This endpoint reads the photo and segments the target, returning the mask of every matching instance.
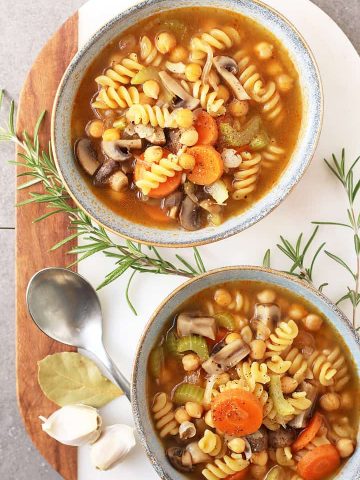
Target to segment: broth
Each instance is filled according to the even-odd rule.
[[[72,123],[72,138],[74,143],[85,136],[92,141],[84,146],[96,150],[97,161],[89,176],[81,169],[89,187],[99,200],[116,213],[136,223],[163,229],[182,228],[193,230],[208,225],[216,225],[235,215],[239,215],[260,199],[277,183],[293,152],[299,133],[302,115],[301,92],[296,69],[284,47],[270,32],[249,18],[219,9],[204,7],[193,7],[162,12],[134,25],[108,45],[88,69],[80,86],[73,106]],[[131,113],[133,107],[120,108],[118,104],[122,99],[113,100],[116,91],[122,97],[124,87],[129,91],[130,77],[124,85],[116,81],[114,91],[109,90],[113,69],[132,54],[146,71],[153,74],[160,92],[157,100],[144,95],[144,82],[136,85],[139,104],[144,104],[169,106],[170,113],[177,109],[167,103],[169,94],[157,74],[162,70],[193,93],[196,82],[187,80],[196,78],[186,74],[169,72],[166,66],[168,61],[180,58],[180,62],[171,61],[179,68],[198,63],[204,69],[205,58],[192,60],[200,52],[191,48],[192,39],[201,37],[204,32],[213,32],[213,39],[225,34],[231,43],[229,48],[213,48],[212,54],[217,58],[224,54],[239,66],[236,74],[249,100],[238,100],[230,86],[212,65],[211,73],[215,89],[200,78],[200,88],[209,88],[209,94],[215,91],[217,100],[227,100],[214,112],[204,104],[195,109],[192,117],[195,127],[176,129],[165,128],[166,143],[159,158],[164,158],[172,151],[170,171],[173,175],[174,162],[181,167],[175,176],[181,183],[174,189],[165,174],[159,188],[139,187],[146,171],[151,171],[151,163],[139,155],[152,144],[143,140],[141,150],[132,150],[131,160],[113,163],[101,144],[103,139],[113,142],[130,137],[123,128],[128,123],[144,122]],[[200,110],[211,117],[214,128],[221,132],[224,124],[229,125],[234,133],[249,134],[249,121],[252,125],[254,134],[250,144],[233,147],[234,139],[222,134],[214,145],[201,150],[193,150],[193,135],[197,136]],[[176,39],[176,47],[163,56],[157,50],[150,50],[158,56],[147,64],[149,57],[142,58],[141,47],[146,51],[144,39],[148,39],[153,49],[158,34],[165,31]],[[189,219],[181,216],[181,201],[191,189],[193,202],[195,197],[200,205],[187,202],[197,213],[198,221],[189,224]],[[177,147],[169,147],[169,133],[187,131],[187,137]],[[221,182],[221,194],[212,195],[209,186]],[[180,160],[179,151],[184,153],[186,148],[192,159]],[[175,192],[182,193],[168,202],[172,206],[167,207],[165,199]],[[111,174],[120,170],[124,175],[117,173],[116,181],[109,180]],[[233,150],[228,160],[224,160],[224,150]],[[186,59],[181,57],[179,46],[186,49]],[[105,173],[96,167],[105,162],[107,166]],[[138,178],[134,179],[135,163],[139,166]],[[135,40],[134,45],[125,45],[129,39]],[[210,162],[209,157],[215,162],[218,174]],[[198,165],[205,161],[204,172]],[[120,50],[118,42],[126,48]],[[236,143],[242,143],[236,136]],[[202,143],[201,138],[195,144]]]
[[[328,480],[354,451],[359,423],[359,380],[348,348],[325,318],[310,304],[286,290],[254,281],[238,281],[212,287],[189,299],[169,320],[150,355],[147,388],[151,415],[165,449],[180,448],[186,465],[190,462],[185,453],[188,444],[196,444],[202,452],[207,452],[207,459],[197,464],[198,452],[188,476],[195,479],[232,478],[227,476],[217,477],[214,466],[224,470],[229,475],[244,470],[244,480],[264,480],[271,470],[275,480],[299,480],[309,478],[304,473],[304,466],[314,462],[310,455],[320,455],[316,463],[320,462],[325,447],[325,456],[334,455],[337,462],[333,463],[332,470],[319,476],[317,480]],[[261,421],[255,426],[256,414],[235,431],[225,429],[232,427],[218,412],[219,399],[224,395],[233,395],[230,402],[235,403],[239,392],[250,396],[245,402],[252,402],[262,409]],[[298,448],[302,430],[321,418],[312,440]],[[231,364],[223,349],[238,342],[237,350],[243,351],[242,358]],[[194,425],[195,435],[187,440],[181,439],[179,430],[184,421]],[[293,412],[279,414],[278,388],[282,399],[293,407]],[[245,459],[245,437],[253,448],[250,460]],[[215,341],[209,338],[210,325],[215,317]],[[253,436],[258,431],[267,441],[262,443]],[[241,434],[239,428],[247,429],[249,434]],[[215,381],[212,391],[209,378]],[[196,321],[203,318],[200,328]],[[165,404],[167,413],[163,415]]]

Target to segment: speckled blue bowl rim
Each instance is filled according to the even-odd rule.
[[[148,406],[146,372],[147,363],[149,354],[165,325],[179,307],[191,297],[208,288],[226,282],[231,282],[245,280],[267,283],[284,289],[303,298],[321,312],[333,326],[346,344],[352,356],[358,376],[360,372],[360,340],[358,334],[353,330],[349,320],[328,298],[313,287],[287,274],[263,267],[245,266],[232,266],[213,270],[186,282],[171,293],[154,312],[146,326],[142,336],[139,341],[134,364],[132,380],[131,397],[132,408],[136,427],[139,433],[141,442],[154,468],[161,479],[168,480],[188,480],[187,476],[174,469],[168,461],[165,455],[164,448],[157,436]],[[359,447],[336,476],[337,480],[360,479],[360,468]]]
[[[126,238],[153,245],[175,247],[186,247],[214,242],[238,233],[256,223],[276,207],[299,181],[312,158],[320,135],[323,111],[323,99],[320,75],[314,57],[302,36],[288,20],[275,10],[259,1],[251,0],[180,0],[175,3],[170,0],[146,0],[119,14],[101,28],[75,56],[65,73],[57,92],[54,104],[52,119],[52,141],[54,157],[60,174],[68,191],[78,206],[97,222],[109,230]],[[71,143],[71,115],[72,105],[79,85],[87,68],[107,44],[133,23],[162,10],[182,8],[188,6],[209,6],[231,10],[253,18],[275,34],[286,47],[298,70],[303,96],[303,119],[298,142],[291,160],[275,186],[265,195],[244,212],[225,221],[222,225],[215,227],[210,226],[194,232],[186,232],[177,228],[166,230],[149,227],[135,223],[117,214],[100,201],[88,187],[75,164]]]

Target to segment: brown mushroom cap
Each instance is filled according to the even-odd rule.
[[[250,347],[240,339],[238,339],[225,346],[218,351],[202,364],[202,368],[210,375],[224,372],[235,366],[239,362],[247,356],[250,352]]]
[[[184,229],[191,231],[196,231],[202,227],[202,212],[201,208],[197,204],[193,202],[189,196],[186,196],[181,206],[180,213],[179,217],[181,225]]]
[[[231,88],[235,96],[239,100],[250,100],[251,98],[246,91],[236,76],[234,75],[238,73],[238,67],[234,59],[230,57],[226,56],[218,56],[213,59],[213,63],[216,69],[225,81]]]
[[[193,97],[187,92],[185,90],[180,84],[165,71],[162,71],[158,73],[163,84],[166,88],[168,90],[182,101],[176,103],[177,107],[187,108],[193,110],[199,106],[200,100]]]
[[[193,334],[197,334],[215,340],[217,328],[215,318],[209,316],[205,316],[198,313],[181,313],[177,318],[177,332],[180,337],[187,336]]]
[[[86,173],[92,176],[96,171],[99,167],[101,165],[98,159],[97,154],[92,144],[92,141],[88,138],[81,138],[76,142],[75,147],[75,154],[78,161]]]
[[[115,161],[120,162],[126,161],[132,158],[131,149],[139,149],[142,147],[142,143],[141,139],[121,139],[123,140],[110,141],[112,142],[103,141],[101,144],[102,152],[109,158]]]

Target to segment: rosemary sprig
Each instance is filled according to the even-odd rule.
[[[360,240],[359,236],[360,220],[360,210],[356,208],[355,203],[360,187],[360,179],[354,181],[354,169],[360,159],[360,155],[347,169],[345,154],[344,148],[341,153],[341,158],[339,161],[333,153],[331,162],[325,159],[324,160],[327,166],[330,170],[340,182],[346,195],[347,201],[346,213],[348,222],[320,221],[316,221],[311,223],[318,225],[336,226],[352,230],[352,242],[354,251],[355,261],[353,266],[348,265],[345,260],[338,255],[329,251],[325,250],[325,254],[348,272],[352,279],[353,285],[347,287],[347,292],[335,303],[339,304],[347,300],[351,302],[352,308],[352,320],[354,328],[356,321],[357,308],[360,302]]]
[[[135,309],[129,298],[129,288],[135,274],[144,272],[157,274],[176,275],[192,278],[206,271],[202,258],[197,248],[193,248],[194,256],[194,266],[181,256],[176,255],[179,264],[175,264],[164,258],[158,249],[154,247],[145,247],[138,243],[127,241],[120,243],[113,241],[103,227],[96,224],[81,210],[74,206],[58,174],[52,154],[51,144],[48,145],[48,151],[41,150],[39,138],[39,132],[45,115],[45,111],[40,115],[35,127],[32,139],[25,130],[21,138],[15,133],[15,103],[11,100],[8,123],[5,128],[0,128],[0,141],[12,142],[22,150],[18,155],[20,160],[11,162],[26,169],[17,176],[31,179],[21,184],[18,189],[28,188],[38,183],[42,184],[44,192],[29,192],[29,197],[16,205],[20,207],[33,203],[42,203],[48,211],[32,222],[38,222],[58,213],[66,213],[69,218],[69,228],[72,233],[52,247],[52,251],[77,238],[81,238],[87,242],[72,249],[67,253],[77,255],[77,259],[69,267],[101,251],[106,256],[114,259],[114,267],[106,276],[104,280],[98,287],[98,290],[113,282],[128,271],[132,270],[125,292],[126,299],[132,311],[136,314]],[[5,93],[0,89],[0,109]]]

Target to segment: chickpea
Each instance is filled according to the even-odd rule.
[[[176,409],[174,414],[175,416],[175,420],[180,424],[186,421],[190,421],[191,419],[190,415],[186,412],[185,407],[180,407]]]
[[[123,130],[126,128],[127,124],[126,118],[125,117],[121,117],[114,121],[113,126],[113,127],[118,129]]]
[[[161,32],[163,33],[158,34],[155,39],[155,45],[157,49],[161,54],[165,54],[171,51],[176,45],[176,39],[174,35],[172,33],[168,32]]]
[[[215,385],[221,385],[225,384],[230,381],[230,375],[228,373],[224,372],[224,373],[218,375],[216,381]]]
[[[210,409],[205,415],[204,418],[205,423],[212,428],[215,428],[214,421],[213,423],[212,413]]]
[[[226,290],[222,288],[220,288],[215,291],[214,298],[215,302],[219,305],[223,307],[227,307],[232,301],[232,297],[230,293]]]
[[[185,76],[187,80],[191,82],[195,82],[200,79],[202,72],[202,67],[198,64],[194,63],[190,63],[186,66],[185,71]]]
[[[232,116],[237,117],[241,117],[247,115],[247,114],[249,110],[249,105],[248,101],[244,100],[239,100],[235,99],[229,104],[228,109],[229,112]]]
[[[229,91],[224,85],[220,85],[218,88],[217,93],[217,99],[223,99],[225,104],[229,99],[230,97],[230,93]]]
[[[269,289],[265,289],[263,290],[257,294],[257,298],[259,302],[264,303],[272,303],[275,301],[276,297],[276,292],[273,290]]]
[[[92,120],[87,126],[87,134],[94,138],[101,138],[103,134],[104,130],[104,126],[102,121],[100,120]]]
[[[347,409],[351,409],[353,406],[353,398],[352,394],[348,391],[346,391],[342,393],[341,394],[340,400],[341,404],[341,408]]]
[[[308,330],[313,331],[319,331],[322,325],[323,321],[323,320],[319,315],[313,314],[308,314],[303,320],[304,325]]]
[[[266,345],[264,341],[259,339],[256,339],[250,342],[250,344],[251,354],[250,352],[250,357],[255,360],[260,360],[264,358],[265,353],[266,349]]]
[[[149,163],[156,162],[160,161],[163,157],[163,149],[159,146],[151,146],[146,149],[144,153],[144,160]]]
[[[119,140],[120,138],[120,133],[118,129],[114,128],[109,128],[104,131],[102,137],[104,141],[110,141],[108,142]]]
[[[179,165],[185,170],[192,170],[195,166],[195,159],[192,155],[185,153],[184,153],[179,156]]]
[[[203,411],[203,406],[200,404],[196,402],[186,402],[185,405],[185,409],[188,414],[190,417],[197,418],[201,418]]]
[[[191,127],[193,124],[194,118],[193,114],[191,110],[186,108],[181,108],[176,110],[176,121],[179,128],[183,128],[187,129]]]
[[[351,456],[354,451],[354,444],[352,440],[344,438],[345,439],[340,439],[336,444],[336,446],[341,458],[346,458],[350,456]]]
[[[153,99],[157,99],[159,95],[160,89],[159,83],[155,80],[148,80],[144,82],[143,87],[143,91],[145,95]]]
[[[180,143],[184,145],[189,147],[195,145],[198,141],[198,134],[195,128],[192,127],[183,131],[180,137]]]
[[[201,363],[199,356],[193,353],[192,353],[185,355],[182,359],[182,361],[183,367],[185,371],[193,371],[198,369]]]
[[[274,46],[271,44],[267,42],[261,42],[256,45],[254,49],[257,56],[260,60],[269,60],[273,55]]]
[[[285,74],[281,74],[276,77],[276,82],[277,86],[280,91],[280,92],[285,93],[289,92],[293,87],[294,83],[294,79],[289,76],[290,75]]]
[[[300,320],[305,317],[308,313],[307,311],[302,305],[294,303],[290,305],[288,312],[289,317],[294,320]]]
[[[263,452],[253,452],[251,459],[251,463],[252,463],[259,466],[264,466],[267,464],[268,460],[268,453],[265,451],[261,451]]]
[[[286,394],[289,394],[294,392],[298,386],[298,383],[293,377],[285,376],[281,378],[281,384],[282,392]]]
[[[144,92],[140,92],[139,97],[139,104],[143,104],[141,105],[147,104],[152,106],[153,104],[154,106],[155,101],[154,99],[147,96]]]
[[[275,76],[279,75],[283,72],[283,68],[281,64],[277,61],[275,60],[271,60],[267,65],[266,70],[268,74],[275,77]]]
[[[228,442],[228,448],[233,452],[239,454],[243,453],[245,451],[246,445],[245,440],[242,438],[234,438]]]
[[[180,62],[184,62],[186,61],[188,57],[188,53],[187,49],[182,46],[176,46],[171,52],[169,57],[170,61],[176,63]]]
[[[225,343],[228,344],[229,344],[237,340],[242,338],[240,334],[235,332],[228,334],[225,339]]]
[[[320,404],[323,409],[328,412],[339,410],[341,401],[340,402],[340,397],[338,394],[334,393],[326,393],[321,396],[320,400]]]
[[[252,476],[255,480],[263,480],[265,477],[267,473],[267,469],[268,470],[266,466],[252,465],[251,464],[250,471],[250,472]]]

